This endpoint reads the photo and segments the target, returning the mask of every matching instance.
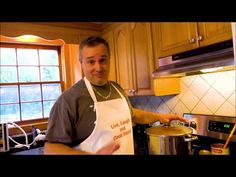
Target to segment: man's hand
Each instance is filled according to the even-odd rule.
[[[112,142],[98,150],[96,154],[104,155],[108,155],[111,154],[120,148],[120,145],[116,142],[114,141]]]
[[[177,120],[181,121],[185,123],[188,123],[188,120],[182,117],[175,114],[165,114],[153,112],[144,111],[139,109],[133,108],[134,117],[133,118],[133,122],[139,124],[150,124],[154,123],[158,121],[162,122],[160,123],[168,124],[173,120]]]
[[[169,124],[170,122],[170,121],[174,120],[178,120],[185,123],[189,123],[188,120],[183,117],[180,116],[176,114],[162,114],[161,119],[160,117],[160,122],[165,124]]]

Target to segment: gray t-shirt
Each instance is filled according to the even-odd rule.
[[[96,119],[96,114],[93,110],[94,103],[88,91],[83,79],[79,81],[69,89],[62,93],[55,103],[51,110],[48,125],[46,136],[46,141],[63,143],[72,146],[79,144],[91,134],[94,128],[94,123]],[[116,83],[112,81],[110,81],[125,97],[127,101],[130,108],[131,114],[133,116],[132,108],[128,98],[125,93],[123,89]],[[109,86],[108,84],[104,86],[96,86],[96,90],[97,90],[101,93],[108,93]],[[112,93],[109,99],[121,98],[119,94],[114,87],[111,87],[111,91]],[[105,101],[105,99],[95,93],[96,97],[98,101]]]

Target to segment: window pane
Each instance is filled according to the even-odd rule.
[[[41,102],[35,102],[31,103],[23,103],[21,104],[22,116],[22,120],[25,120],[38,118],[42,118],[42,106]]]
[[[38,82],[40,81],[39,76],[39,71],[38,67],[19,67],[19,81],[22,82]]]
[[[49,117],[49,114],[51,109],[55,102],[55,100],[53,101],[45,101],[43,102],[44,110],[44,117]]]
[[[41,67],[41,81],[58,81],[60,80],[59,73],[59,68],[57,67]]]
[[[18,65],[38,65],[38,54],[36,49],[17,49]]]
[[[13,103],[17,103],[19,102],[18,95],[18,87],[16,86],[0,86],[0,104]]]
[[[16,65],[16,52],[14,48],[0,48],[0,65]]]
[[[37,101],[41,101],[41,94],[40,85],[38,84],[36,85],[21,85],[20,88],[20,94],[21,100],[22,102]]]
[[[60,84],[43,84],[42,86],[43,96],[43,100],[48,100],[57,99],[58,97],[61,93],[61,88]]]
[[[11,104],[7,105],[0,105],[0,119],[1,117],[0,121],[2,122],[13,121],[19,121],[20,119],[19,104]]]
[[[17,76],[16,67],[8,67],[0,66],[0,83],[4,83],[17,82]]]
[[[0,122],[13,121],[19,121],[32,119],[36,119],[45,117],[49,117],[50,111],[56,100],[62,93],[60,81],[60,72],[58,51],[54,48],[44,49],[36,46],[31,48],[19,46],[18,47],[16,43],[13,48],[4,45],[0,46],[0,116]]]
[[[40,65],[59,65],[58,62],[58,55],[56,50],[39,50]]]

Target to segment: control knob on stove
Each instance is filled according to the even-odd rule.
[[[195,121],[190,121],[189,126],[195,129],[196,129],[197,125]]]

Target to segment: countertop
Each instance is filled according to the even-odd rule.
[[[39,148],[35,148],[27,150],[16,152],[10,154],[12,155],[43,155],[44,153],[43,154],[44,150],[44,147],[37,147]]]

